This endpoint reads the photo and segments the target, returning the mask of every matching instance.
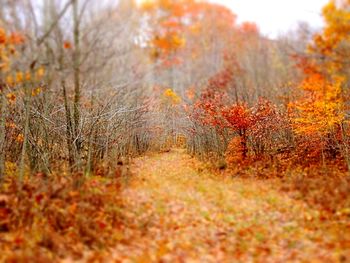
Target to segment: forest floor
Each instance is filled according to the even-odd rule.
[[[331,222],[320,219],[319,212],[302,201],[295,200],[287,193],[281,192],[277,181],[268,181],[232,178],[228,176],[214,175],[204,168],[202,164],[181,150],[175,149],[168,153],[154,154],[136,159],[132,168],[134,174],[127,186],[121,191],[126,207],[125,215],[130,225],[121,232],[120,242],[107,257],[116,261],[129,262],[349,262],[349,244],[342,240],[342,236],[346,235],[339,222]]]

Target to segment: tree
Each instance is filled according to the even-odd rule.
[[[323,16],[326,25],[321,33],[315,35],[313,43],[309,46],[309,51],[316,56],[319,66],[323,67],[325,73],[329,74],[329,76],[333,74],[342,75],[346,76],[347,78],[345,83],[348,84],[350,75],[348,71],[348,67],[350,50],[350,2],[346,0],[338,1],[331,0],[323,9]]]
[[[340,148],[344,148],[344,155],[348,162],[348,141],[345,130],[346,111],[348,103],[350,75],[348,69],[350,46],[349,38],[350,32],[350,14],[349,10],[350,4],[348,1],[331,1],[323,8],[323,14],[326,24],[322,32],[314,36],[313,40],[308,49],[309,56],[297,56],[298,66],[304,74],[304,79],[299,86],[303,96],[292,103],[290,105],[293,110],[292,117],[293,128],[298,136],[304,136],[303,142],[307,138],[311,141],[318,142],[318,149],[324,161],[325,159],[325,151],[330,152],[333,159],[337,154]],[[304,143],[305,150],[311,148]],[[339,147],[333,144],[342,145]],[[340,139],[337,134],[341,134]]]

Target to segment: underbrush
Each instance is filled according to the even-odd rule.
[[[294,168],[288,171],[282,179],[277,180],[276,185],[277,189],[295,199],[306,203],[311,208],[318,212],[316,218],[307,218],[308,222],[305,222],[309,228],[317,230],[321,232],[329,232],[333,237],[333,241],[329,241],[329,248],[336,249],[345,250],[350,253],[350,191],[350,178],[348,174],[335,166],[323,167]],[[347,262],[346,257],[339,262]]]
[[[228,170],[224,173],[234,177],[249,178],[272,181],[276,184],[276,188],[288,193],[295,199],[302,200],[312,207],[319,210],[322,218],[343,218],[350,219],[350,177],[344,166],[337,163],[317,164],[311,164],[308,166],[303,165],[291,164],[290,160],[272,160],[265,158],[265,159],[253,161],[248,160],[244,161],[236,162],[235,165],[230,164]]]
[[[257,151],[250,151],[250,155],[244,155],[241,138],[235,136],[231,141],[225,154],[225,159],[228,169],[224,172],[230,176],[244,178],[265,179],[272,179],[277,184],[277,188],[289,193],[294,198],[305,201],[308,205],[321,211],[321,217],[338,217],[350,219],[350,178],[348,170],[341,152],[334,149],[334,145],[330,142],[323,152],[317,146],[317,142],[313,147],[300,143],[296,148],[286,147],[276,151],[272,148],[264,153],[256,154]]]
[[[347,173],[336,167],[329,166],[321,168],[314,167],[302,168],[291,170],[289,170],[281,180],[281,190],[291,193],[294,198],[302,200],[306,202],[311,206],[321,211],[321,220],[330,217],[343,218],[350,219],[350,177]],[[349,228],[350,226],[350,220],[349,222]]]
[[[122,213],[123,203],[120,197],[121,183],[111,179],[99,177],[92,177],[86,178],[82,175],[78,174],[72,177],[54,176],[46,178],[41,173],[19,184],[17,178],[6,177],[0,188],[0,262],[51,262],[63,258],[71,258],[78,259],[84,257],[84,251],[91,250],[103,250],[113,245],[124,237],[120,234],[125,220]]]

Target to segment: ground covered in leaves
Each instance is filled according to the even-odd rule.
[[[97,177],[86,179],[77,186],[76,182],[59,179],[54,183],[48,184],[41,178],[20,187],[12,180],[3,185],[0,201],[1,210],[0,261],[15,262],[53,262],[57,261],[104,262],[350,262],[350,221],[347,213],[327,217],[321,208],[303,200],[303,192],[294,190],[282,191],[285,186],[281,180],[265,180],[233,178],[227,175],[210,172],[206,165],[189,156],[182,150],[175,150],[166,153],[152,154],[136,159],[131,167],[133,175],[121,183],[110,179]]]
[[[231,178],[233,177],[214,175],[206,170],[204,165],[179,150],[174,150],[168,153],[144,157],[137,160],[134,169],[135,175],[130,184],[123,192],[123,199],[128,209],[126,215],[133,224],[124,243],[118,244],[113,252],[113,258],[121,260],[127,259],[133,262],[230,262],[236,261],[246,262],[340,262],[350,260],[350,227],[349,220],[326,220],[318,210],[310,208],[305,202],[296,200],[291,194],[281,192],[279,181],[265,181]]]

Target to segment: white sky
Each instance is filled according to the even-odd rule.
[[[299,21],[304,21],[309,23],[313,27],[322,27],[323,23],[321,12],[323,6],[329,2],[329,0],[211,0],[211,2],[219,3],[224,5],[230,7],[237,16],[239,21],[248,21],[255,22],[263,33],[272,37],[295,27]]]

